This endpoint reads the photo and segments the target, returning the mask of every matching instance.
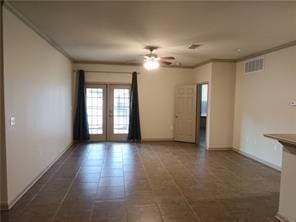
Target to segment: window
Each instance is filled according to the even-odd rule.
[[[207,115],[207,107],[208,91],[208,84],[202,84],[201,89],[201,115],[202,117],[206,117]]]
[[[89,133],[92,134],[103,134],[103,89],[101,88],[87,88],[86,90],[87,104],[87,112],[89,129]]]
[[[114,101],[113,106],[114,104],[113,117],[113,133],[116,134],[126,134],[128,133],[129,121],[129,89],[114,89]]]

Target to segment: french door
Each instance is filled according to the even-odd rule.
[[[90,139],[94,141],[99,141],[106,140],[107,133],[106,132],[106,102],[107,94],[106,96],[107,86],[105,85],[87,85],[86,90],[86,96],[87,116],[89,129]]]
[[[109,84],[107,85],[87,85],[86,89],[87,107],[87,112],[90,136],[92,141],[123,141],[127,139],[128,130],[129,126],[129,105],[130,89],[130,85],[126,84]]]
[[[128,130],[129,126],[129,107],[130,89],[130,85],[109,85],[108,90],[109,94],[108,99],[108,105],[107,132],[107,136],[108,140],[115,141],[122,141],[127,139]]]

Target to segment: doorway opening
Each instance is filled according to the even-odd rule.
[[[129,111],[130,84],[87,84],[86,89],[86,94],[87,116],[89,128],[90,138],[93,141],[126,141],[128,132],[129,124]]]
[[[196,137],[199,138],[198,145],[201,147],[206,148],[206,139],[207,125],[208,107],[208,83],[203,83],[199,85],[200,87],[199,99],[200,103],[200,112],[197,112],[199,116],[198,117],[199,126],[198,124],[199,129],[196,131],[200,134]]]

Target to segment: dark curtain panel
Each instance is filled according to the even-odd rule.
[[[138,95],[137,76],[137,72],[133,72],[132,75],[132,81],[130,95],[130,111],[128,139],[129,141],[140,142],[141,140],[140,118],[139,113],[139,106]]]
[[[77,104],[75,116],[74,125],[74,133],[73,131],[74,140],[78,141],[82,141],[89,140],[88,124],[87,117],[86,103],[85,88],[85,74],[83,70],[79,70],[78,73],[78,85]]]

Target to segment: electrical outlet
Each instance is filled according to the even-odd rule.
[[[292,106],[296,106],[296,101],[290,101],[289,105]]]

